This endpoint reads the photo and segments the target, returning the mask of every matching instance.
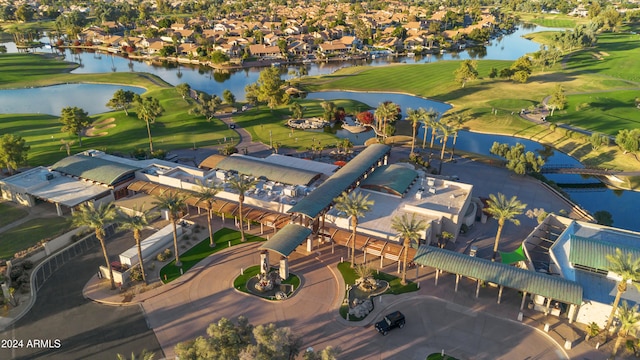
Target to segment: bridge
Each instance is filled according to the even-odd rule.
[[[576,174],[610,176],[640,176],[640,171],[621,171],[609,169],[593,168],[583,167],[579,167],[573,164],[555,164],[553,165],[546,165],[542,167],[540,172],[544,174]]]

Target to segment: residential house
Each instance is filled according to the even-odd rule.
[[[249,46],[249,50],[252,55],[257,57],[268,58],[281,58],[281,53],[279,47],[275,46],[269,46],[262,44],[255,44]]]
[[[347,52],[347,48],[345,44],[339,41],[331,41],[329,42],[325,42],[318,45],[318,49],[322,54],[326,55],[341,54]]]

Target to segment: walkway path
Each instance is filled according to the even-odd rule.
[[[241,154],[249,154],[255,156],[257,153],[262,154],[270,154],[271,152],[270,148],[264,144],[260,142],[254,142],[250,133],[246,130],[235,123],[230,113],[226,113],[222,114],[218,114],[217,117],[219,119],[229,126],[233,128],[240,136],[240,143],[235,146]]]

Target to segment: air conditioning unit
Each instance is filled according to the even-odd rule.
[[[55,176],[55,175],[51,173],[47,173],[45,176],[45,179],[48,181],[53,180]]]

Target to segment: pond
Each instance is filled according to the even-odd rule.
[[[0,90],[0,113],[9,114],[23,114],[30,113],[47,114],[56,116],[60,115],[62,108],[69,106],[78,106],[86,111],[91,115],[112,111],[105,105],[112,97],[115,91],[119,89],[129,90],[139,94],[145,92],[144,88],[116,85],[92,84],[65,84],[45,87],[4,90]]]
[[[640,224],[636,221],[634,212],[629,210],[640,204],[640,192],[606,189],[608,188],[579,189],[567,187],[563,189],[568,193],[574,201],[592,213],[602,210],[609,211],[613,216],[615,226],[621,228],[640,231]],[[570,165],[582,167],[578,160],[568,155],[533,141],[509,136],[477,133],[466,131],[460,131],[456,145],[456,149],[490,156],[489,149],[495,141],[512,145],[519,143],[524,144],[527,151],[534,151],[545,158],[548,165]],[[404,114],[408,107],[415,109],[422,107],[426,109],[432,108],[439,112],[449,109],[450,105],[435,101],[410,95],[378,92],[329,91],[325,92],[310,93],[306,98],[327,100],[342,99],[348,99],[357,100],[375,108],[384,101],[392,101],[400,106]],[[598,179],[591,177],[584,177],[580,175],[550,174],[548,178],[558,183],[570,184],[593,183],[599,183]],[[356,134],[348,134],[349,138],[354,141],[353,135],[358,135],[355,143],[360,144],[364,142],[363,138],[369,138],[374,136],[373,132]],[[424,128],[420,127],[417,137],[417,145],[422,141]],[[450,138],[446,146],[450,149],[454,139]],[[337,132],[337,136],[345,136],[346,130],[342,132]]]
[[[157,75],[170,84],[188,83],[192,88],[221,96],[225,89],[232,91],[238,100],[244,100],[244,87],[257,81],[261,68],[252,68],[228,71],[215,71],[207,67],[180,65],[165,62],[159,64],[148,61],[133,60],[110,54],[72,51],[66,48],[63,53],[67,61],[74,62],[81,65],[71,73],[140,72],[146,72]],[[492,40],[488,46],[484,47],[486,51],[479,51],[470,49],[457,53],[448,53],[421,57],[387,56],[364,60],[296,65],[279,67],[284,79],[288,79],[298,76],[294,73],[302,66],[306,66],[309,76],[329,74],[341,68],[356,65],[383,66],[392,63],[424,63],[445,60],[475,58],[482,58],[498,60],[514,60],[525,54],[539,50],[539,44],[521,37],[527,34],[540,31],[564,30],[561,29],[546,28],[534,25],[528,26],[521,25],[516,31]],[[8,52],[13,52],[17,51],[14,43],[2,43],[7,46]],[[41,41],[46,44],[50,41],[45,36]],[[53,49],[43,48],[39,51],[57,51]]]

